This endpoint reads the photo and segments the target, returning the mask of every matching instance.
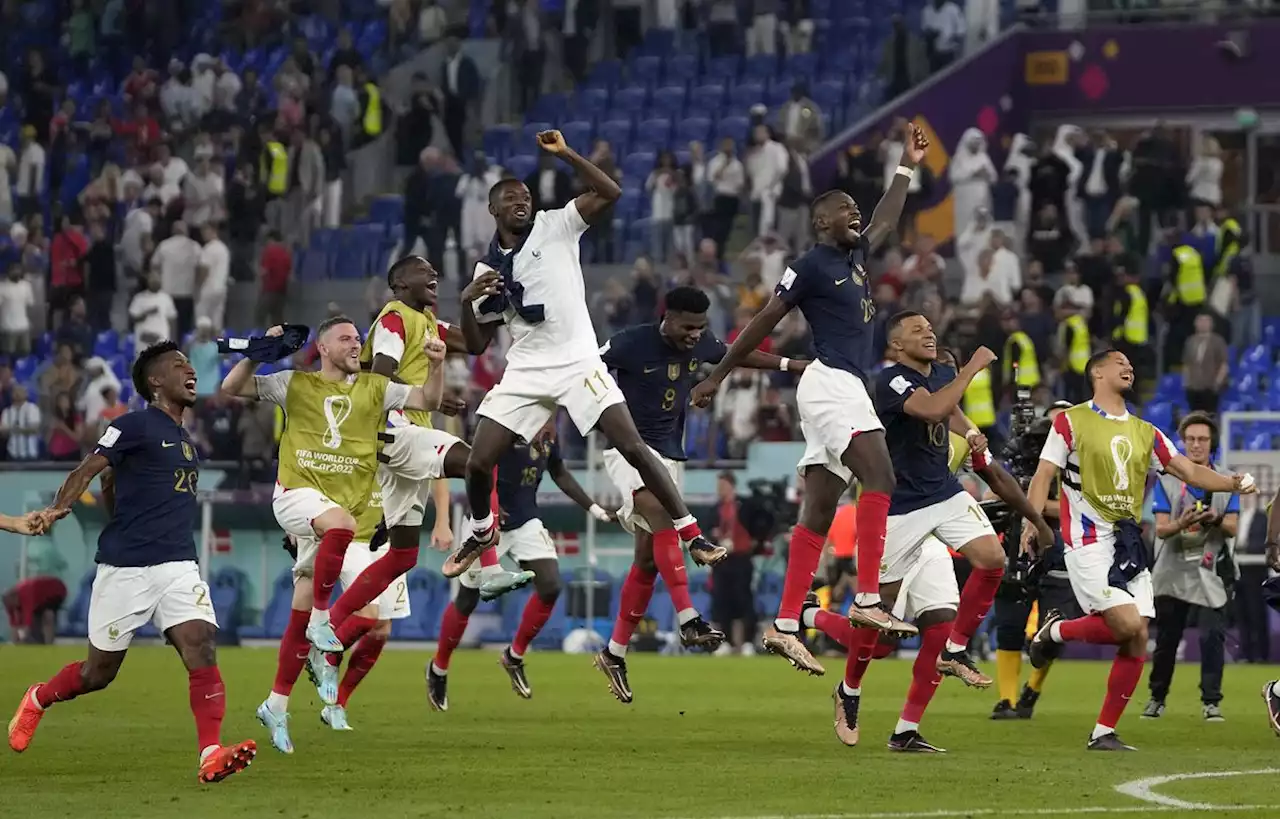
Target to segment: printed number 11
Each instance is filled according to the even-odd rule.
[[[605,379],[603,371],[598,370],[584,379],[584,386],[589,389],[595,399],[598,401],[602,400],[608,392],[608,385]]]

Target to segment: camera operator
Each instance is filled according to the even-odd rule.
[[[724,471],[719,474],[717,482],[717,503],[710,518],[705,523],[716,544],[730,551],[726,558],[712,567],[712,614],[715,625],[728,635],[728,651],[741,654],[754,653],[754,640],[756,625],[754,597],[752,588],[754,541],[742,514],[742,505],[736,493],[736,478],[733,472]]]
[[[1004,544],[1011,566],[995,603],[995,624],[997,655],[997,682],[1000,699],[990,717],[995,720],[1030,719],[1051,666],[1033,670],[1025,686],[1018,692],[1028,622],[1034,610],[1037,616],[1036,628],[1046,613],[1055,609],[1072,618],[1081,614],[1068,580],[1059,525],[1059,509],[1056,503],[1059,488],[1056,481],[1043,512],[1044,517],[1055,530],[1055,543],[1029,571],[1020,547],[1022,521],[1014,516],[1004,530]],[[1010,445],[1010,451],[1015,453],[1012,466],[1015,475],[1023,484],[1034,471],[1044,441],[1054,418],[1072,404],[1066,401],[1057,401],[1048,408],[1044,418],[1021,429]]]
[[[1177,651],[1187,625],[1197,625],[1200,634],[1202,715],[1206,721],[1222,721],[1221,709],[1226,610],[1237,577],[1233,547],[1238,525],[1239,499],[1235,494],[1204,492],[1164,473],[1155,485],[1153,506],[1156,528],[1156,542],[1153,581],[1157,628],[1149,682],[1151,697],[1141,717],[1155,719],[1163,714],[1174,671]],[[1189,460],[1212,469],[1211,455],[1217,445],[1218,431],[1215,421],[1205,412],[1190,412],[1181,422],[1178,429]]]

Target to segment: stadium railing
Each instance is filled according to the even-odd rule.
[[[1248,554],[1245,547],[1254,545],[1240,540],[1246,538],[1255,515],[1266,515],[1268,507],[1280,486],[1280,451],[1274,450],[1274,442],[1280,434],[1280,412],[1262,411],[1224,412],[1220,418],[1219,466],[1226,470],[1251,473],[1258,485],[1258,493],[1240,498],[1241,509],[1236,550],[1237,564],[1250,566],[1265,565],[1265,556],[1259,553]]]

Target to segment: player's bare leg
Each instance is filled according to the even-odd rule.
[[[669,518],[680,539],[687,543],[690,555],[698,565],[711,566],[723,560],[729,553],[725,548],[712,544],[703,536],[695,518],[689,511],[670,475],[642,439],[625,404],[616,404],[605,409],[600,416],[596,427],[627,462],[640,474],[646,489],[650,492]]]
[[[762,647],[767,651],[783,657],[794,667],[814,675],[823,675],[826,671],[801,640],[800,621],[803,604],[819,565],[828,530],[834,517],[836,509],[848,486],[843,479],[822,466],[810,466],[805,471],[805,495],[798,522],[791,532],[783,591],[777,615],[772,625],[766,629],[762,637]]]
[[[427,664],[425,670],[428,701],[433,710],[444,712],[448,710],[447,679],[449,666],[452,654],[459,644],[465,632],[470,616],[480,602],[479,591],[460,584],[455,597],[443,613],[439,632],[437,652]]]
[[[471,517],[471,529],[460,548],[450,555],[442,568],[442,574],[451,578],[461,575],[477,560],[485,549],[496,544],[498,535],[498,521],[491,504],[494,482],[494,468],[501,456],[512,447],[517,439],[516,434],[490,418],[480,417],[466,463],[465,475],[468,501]]]
[[[860,570],[857,576],[855,602],[847,614],[854,625],[892,632],[902,637],[913,636],[918,632],[915,627],[895,617],[880,602],[878,571],[866,571],[866,567],[879,567],[883,559],[889,505],[896,481],[883,430],[876,430],[853,436],[840,461],[859,481],[862,489],[857,506],[856,559]]]
[[[226,690],[216,663],[216,626],[203,620],[190,620],[165,630],[165,636],[174,647],[188,670],[190,706],[195,718],[200,759],[199,780],[205,783],[218,782],[247,768],[256,756],[257,744],[248,738],[232,745],[222,745],[220,731],[226,708]]]
[[[670,518],[656,498],[647,488],[634,493],[633,505],[649,526],[652,533],[636,528],[636,557],[647,555],[646,563],[652,563],[663,580],[677,614],[681,642],[686,648],[700,647],[712,652],[725,640],[724,633],[711,627],[694,606],[689,589],[688,576],[678,534]]]
[[[89,644],[86,660],[68,664],[46,682],[30,686],[24,694],[8,726],[8,741],[11,749],[21,754],[32,742],[34,734],[46,712],[55,703],[69,701],[80,696],[105,689],[114,681],[125,658],[127,651],[106,652]]]
[[[532,691],[525,669],[525,656],[531,644],[551,616],[563,588],[558,561],[552,558],[521,562],[521,568],[534,573],[534,594],[528,599],[513,641],[501,654],[499,662],[509,676],[513,691],[524,699],[532,698]]]
[[[958,678],[968,686],[981,689],[989,688],[994,681],[979,669],[968,652],[968,644],[990,610],[1003,577],[1006,558],[1003,548],[994,535],[984,535],[964,544],[959,550],[970,562],[972,570],[961,593],[958,610],[953,618],[953,627],[937,660],[939,673]]]

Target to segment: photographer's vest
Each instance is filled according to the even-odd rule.
[[[1238,221],[1233,218],[1228,218],[1221,223],[1217,236],[1216,261],[1212,273],[1212,277],[1215,282],[1229,271],[1231,263],[1239,253],[1243,231]]]
[[[992,389],[991,376],[989,368],[982,368],[973,378],[963,394],[962,405],[964,414],[979,428],[986,429],[994,426],[996,422],[996,408]]]
[[[1209,608],[1220,608],[1228,603],[1226,586],[1217,572],[1219,558],[1226,552],[1229,560],[1233,542],[1217,527],[1202,529],[1198,526],[1164,539],[1156,538],[1154,565],[1152,569],[1154,593]],[[1186,510],[1200,504],[1203,510],[1212,511],[1219,516],[1224,515],[1233,497],[1231,493],[1210,493],[1208,504],[1203,504],[1183,482],[1171,475],[1161,475],[1159,483],[1170,503],[1170,519],[1176,519]]]
[[[1173,248],[1172,253],[1176,266],[1174,291],[1169,295],[1169,302],[1190,307],[1198,306],[1204,303],[1207,295],[1203,260],[1201,255],[1194,247],[1184,244]]]
[[[1102,522],[1110,524],[1125,518],[1141,520],[1156,431],[1151,424],[1130,413],[1122,419],[1105,417],[1095,410],[1091,402],[1077,405],[1064,411],[1070,423],[1074,458],[1069,458],[1067,466],[1061,473],[1063,485],[1080,493],[1087,504]],[[1072,546],[1087,545],[1089,534],[1084,532],[1084,543],[1073,543]],[[1087,517],[1093,516],[1083,508],[1077,512]]]
[[[1073,314],[1066,319],[1059,329],[1059,342],[1066,355],[1066,361],[1070,372],[1080,375],[1084,375],[1091,353],[1091,346],[1088,326],[1083,317],[1077,314]]]
[[[1020,349],[1017,358],[1016,386],[1033,389],[1039,386],[1041,381],[1037,355],[1033,341],[1024,331],[1017,331],[1010,335],[1003,348],[1004,374],[1004,384],[1010,385],[1015,383],[1012,365],[1014,361],[1013,347],[1016,343]]]
[[[1113,339],[1120,340],[1132,345],[1145,345],[1149,338],[1149,311],[1147,299],[1141,287],[1135,284],[1129,284],[1124,288],[1129,298],[1128,312],[1124,315],[1122,323],[1118,323],[1112,333]],[[1121,303],[1116,301],[1113,314],[1117,319],[1121,314]]]
[[[289,171],[288,152],[281,142],[274,140],[269,140],[264,146],[264,150],[260,160],[259,177],[265,184],[268,193],[274,196],[284,196],[288,191]]]
[[[370,137],[375,137],[381,134],[383,129],[382,118],[382,107],[379,89],[373,82],[365,83],[364,90],[368,98],[367,104],[362,120],[363,132]]]

